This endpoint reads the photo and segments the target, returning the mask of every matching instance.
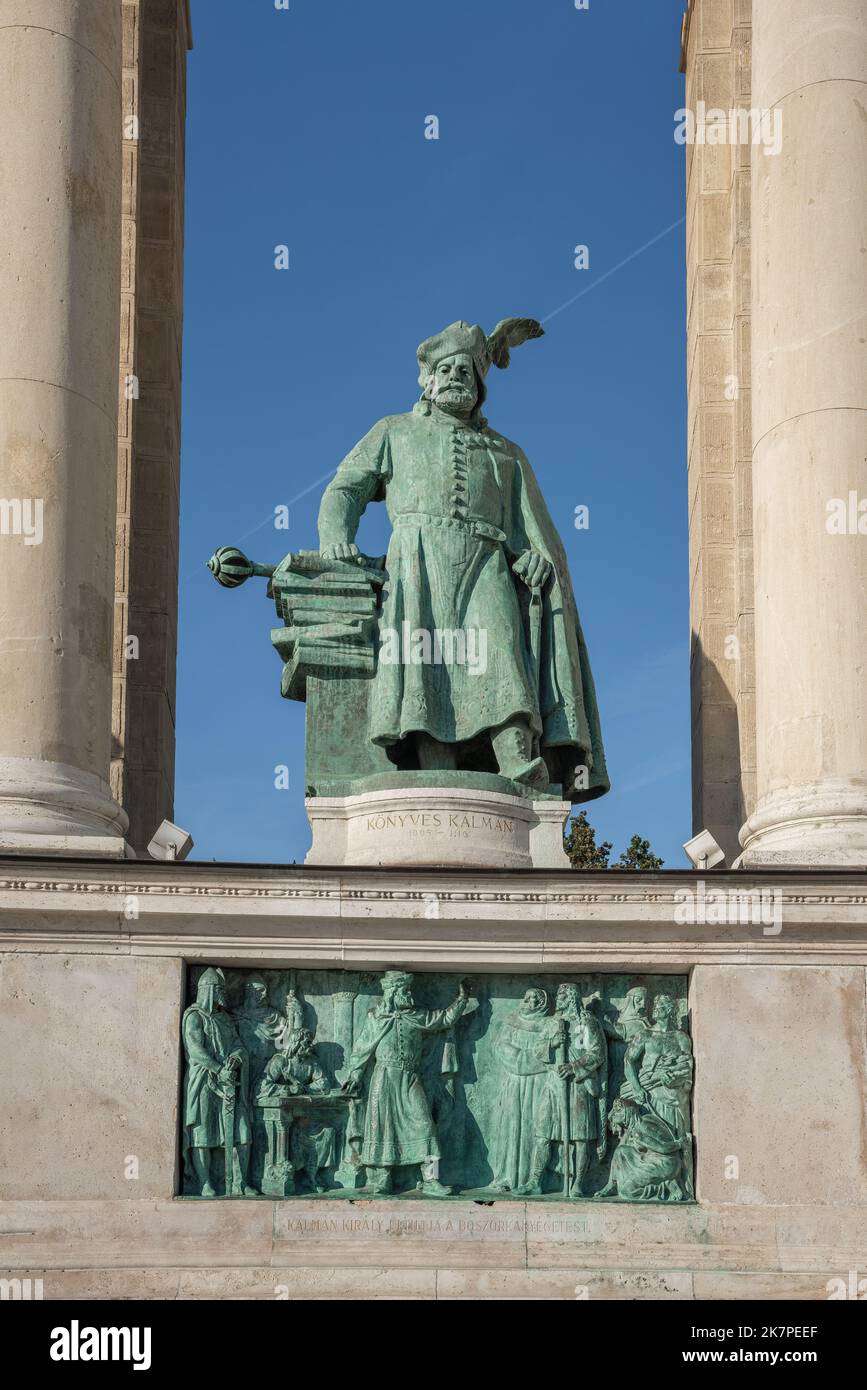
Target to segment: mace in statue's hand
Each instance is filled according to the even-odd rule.
[[[358,546],[353,542],[342,542],[320,548],[320,559],[325,560],[353,560],[358,558],[360,554]]]
[[[554,571],[551,563],[546,557],[535,551],[529,550],[521,554],[512,566],[513,572],[531,589],[542,589]]]

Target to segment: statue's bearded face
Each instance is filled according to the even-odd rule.
[[[668,996],[662,995],[656,1000],[653,1011],[653,1022],[660,1024],[664,1029],[669,1026],[675,1014],[675,1007],[673,1002]]]
[[[555,1007],[558,1011],[565,1012],[577,1012],[577,991],[574,986],[562,985],[558,988]]]
[[[459,416],[469,416],[478,401],[478,385],[473,362],[470,354],[460,353],[444,359],[439,362],[428,384],[427,393],[438,408],[449,414]]]

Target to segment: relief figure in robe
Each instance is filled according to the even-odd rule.
[[[547,1068],[546,1086],[540,1098],[535,1122],[536,1142],[532,1168],[528,1181],[516,1190],[519,1195],[542,1195],[544,1174],[549,1164],[559,1165],[560,1173],[568,1163],[569,1198],[576,1199],[584,1196],[584,1184],[594,1148],[600,1158],[604,1155],[608,1059],[604,1032],[595,1014],[583,1005],[575,984],[561,984],[557,992],[554,1018],[561,1023],[561,1040],[556,1061]]]
[[[563,1022],[548,1015],[548,994],[543,988],[533,987],[526,991],[519,1006],[504,1019],[494,1040],[494,1055],[500,1067],[488,1160],[493,1172],[491,1187],[496,1191],[516,1192],[530,1182],[537,1149],[537,1115],[547,1091],[549,1070],[564,1032]]]
[[[391,1192],[396,1168],[421,1168],[421,1187],[426,1196],[441,1197],[450,1195],[451,1190],[435,1177],[440,1151],[436,1128],[422,1078],[424,1041],[433,1034],[447,1033],[473,1004],[462,982],[455,999],[447,1008],[433,1011],[416,1007],[412,992],[413,974],[391,969],[382,976],[382,1001],[370,1011],[350,1055],[347,1078],[341,1089],[347,1096],[364,1098],[364,1119],[360,1157],[368,1172],[369,1186],[376,1196]]]

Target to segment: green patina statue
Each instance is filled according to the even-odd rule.
[[[342,1088],[349,1095],[360,1095],[366,1068],[372,1063],[367,1093],[360,1159],[368,1171],[372,1192],[378,1196],[391,1192],[394,1169],[419,1167],[422,1175],[421,1189],[426,1196],[448,1196],[450,1189],[439,1181],[437,1174],[440,1151],[430,1105],[421,1080],[422,1047],[425,1037],[450,1031],[471,1003],[462,982],[455,999],[447,1008],[433,1011],[416,1008],[411,989],[413,975],[390,969],[382,978],[382,1003],[370,1011],[349,1060],[349,1075]]]
[[[609,1181],[597,1195],[602,1198],[618,1192],[624,1198],[691,1200],[694,1194],[690,1099],[693,1077],[693,1059],[690,1039],[677,1025],[677,1006],[670,994],[660,994],[654,1002],[651,1025],[634,1029],[624,1057],[625,1078],[610,1122],[620,1141],[612,1163]]]
[[[216,1154],[222,1157],[223,1196],[257,1195],[247,1180],[252,1134],[249,1100],[249,1059],[227,1007],[225,972],[208,967],[198,979],[195,1002],[183,1013],[182,1032],[187,1064],[184,1113],[183,1151],[201,1196],[210,1197],[217,1195],[212,1167]]]
[[[254,573],[266,577],[283,625],[271,633],[284,664],[282,694],[307,701],[307,778],[309,794],[336,795],[414,784],[482,787],[528,797],[563,797],[581,803],[609,789],[594,686],[564,551],[529,463],[520,447],[490,428],[482,413],[489,368],[507,368],[512,348],[544,332],[535,319],[504,319],[490,335],[460,320],[427,340],[417,349],[422,397],[411,412],[381,419],[344,459],[321,499],[318,552],[291,553],[276,567],[253,564],[231,547],[218,551],[208,564],[220,582],[232,588]],[[384,501],[393,528],[387,556],[378,560],[360,554],[354,538],[368,504]]]
[[[418,976],[396,968],[371,976],[346,971],[227,971],[208,968],[191,974],[192,1003],[183,1016],[185,1060],[183,1129],[184,1196],[285,1197],[470,1196],[481,1201],[501,1199],[678,1202],[695,1200],[690,1106],[693,1075],[692,1047],[686,1029],[686,980],[680,977],[647,977],[640,983],[615,975],[563,979],[556,987],[553,1012],[548,989],[518,976],[494,974],[469,983],[441,973]]]

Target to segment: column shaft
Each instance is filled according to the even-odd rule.
[[[767,109],[782,124],[779,153],[755,147],[752,162],[752,344],[757,734],[757,805],[741,833],[744,864],[867,864],[867,536],[849,523],[840,529],[838,504],[867,497],[867,7],[862,0],[753,0],[753,107]]]
[[[126,819],[108,791],[116,484],[121,198],[121,6],[118,0],[0,0],[0,246],[0,508],[0,648],[4,677],[3,719],[0,723],[0,850],[24,852],[122,854]]]

